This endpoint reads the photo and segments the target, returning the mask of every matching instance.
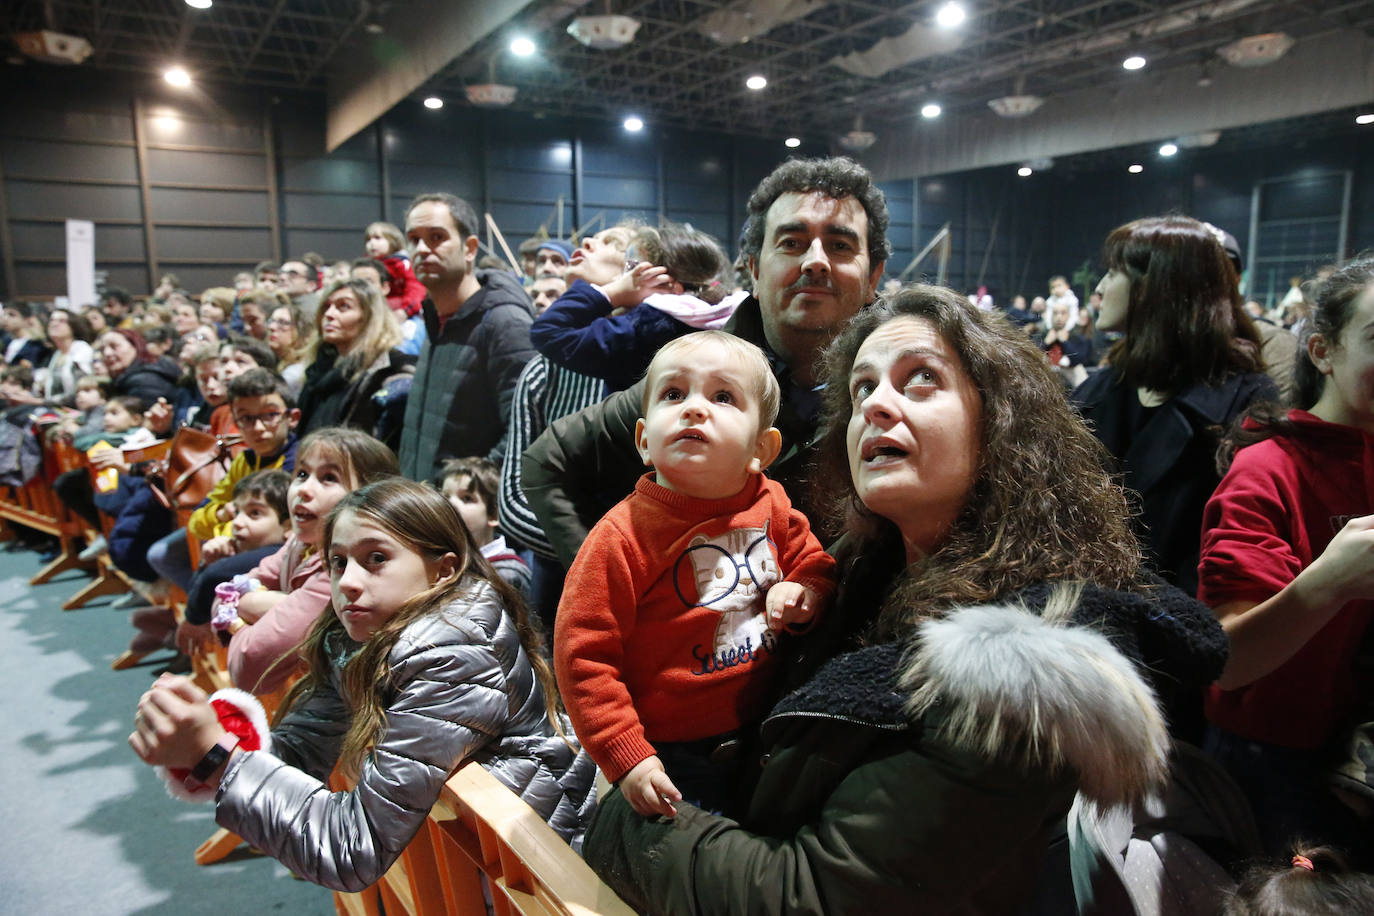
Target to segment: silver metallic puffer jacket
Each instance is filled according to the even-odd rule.
[[[404,630],[390,654],[391,684],[384,698],[387,711],[386,734],[364,762],[354,791],[332,794],[323,783],[336,761],[350,719],[337,668],[332,682],[296,705],[272,732],[273,752],[242,753],[226,770],[216,797],[216,822],[281,861],[296,874],[332,889],[355,892],[375,883],[390,867],[422,825],[445,780],[458,764],[473,758],[515,792],[577,849],[594,806],[594,766],[566,728],[572,747],[549,726],[540,686],[519,640],[514,622],[489,584],[475,581],[464,595],[437,614],[418,619]]]

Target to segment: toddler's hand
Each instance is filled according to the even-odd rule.
[[[810,623],[817,610],[818,600],[814,592],[799,583],[784,581],[771,586],[766,595],[766,621],[768,628],[775,631],[783,629],[799,629]]]
[[[226,536],[218,536],[203,542],[201,549],[201,564],[206,565],[217,560],[233,555],[235,551],[232,539]]]
[[[669,291],[674,280],[668,275],[667,268],[640,261],[631,269],[602,288],[614,309],[628,309],[638,305],[651,294]]]
[[[637,813],[645,816],[660,815],[672,818],[676,812],[672,802],[680,802],[683,798],[668,776],[658,756],[651,756],[641,761],[624,774],[619,783],[622,792]]]

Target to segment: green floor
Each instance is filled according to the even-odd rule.
[[[211,805],[190,805],[168,798],[154,772],[136,758],[126,743],[137,698],[151,682],[153,664],[116,673],[108,666],[131,636],[127,612],[111,611],[107,597],[76,611],[63,612],[59,606],[87,580],[75,572],[38,588],[27,582],[40,565],[35,553],[0,549],[0,696],[4,697],[0,746],[0,914],[80,914],[84,916],[111,914],[333,914],[330,892],[294,878],[275,861],[241,850],[215,866],[197,867],[192,858],[194,848],[215,829]]]

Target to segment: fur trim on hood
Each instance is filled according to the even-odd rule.
[[[1079,595],[1068,589],[1053,596],[1042,617],[1016,604],[963,607],[920,626],[915,650],[907,656],[899,684],[911,693],[905,704],[908,715],[920,719],[939,706],[940,736],[958,746],[1030,765],[1071,768],[1078,774],[1080,793],[1099,805],[1130,804],[1161,786],[1166,776],[1170,738],[1153,691],[1132,662],[1103,633],[1068,622]]]

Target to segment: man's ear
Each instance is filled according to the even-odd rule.
[[[636,421],[635,436],[636,447],[645,466],[649,467],[653,467],[653,463],[650,456],[648,442],[645,433],[645,422],[642,417]]]
[[[758,271],[757,258],[751,255],[748,259],[748,270],[756,286],[758,282]]]
[[[749,473],[761,473],[780,455],[781,445],[781,433],[776,427],[770,427],[759,434],[754,455],[748,466]]]
[[[868,302],[875,298],[879,294],[878,285],[882,277],[885,266],[885,261],[879,261],[874,266],[870,273],[868,280]]]
[[[287,413],[287,419],[290,429],[295,429],[297,426],[301,418],[301,412],[299,408],[291,408]]]
[[[1331,373],[1330,348],[1324,336],[1319,333],[1313,333],[1307,343],[1307,352],[1320,374],[1326,375]]]
[[[479,248],[479,238],[475,235],[471,235],[466,238],[464,242],[464,250],[465,260],[470,265],[475,262]]]

